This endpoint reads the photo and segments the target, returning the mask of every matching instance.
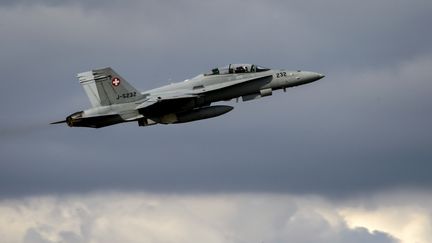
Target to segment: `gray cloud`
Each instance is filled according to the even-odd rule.
[[[0,97],[1,120],[0,129],[0,195],[4,197],[52,193],[83,192],[108,189],[176,192],[264,192],[315,193],[331,197],[348,196],[393,188],[430,188],[432,181],[428,173],[430,169],[432,135],[429,128],[432,118],[430,110],[431,98],[430,66],[432,62],[432,35],[428,29],[432,4],[425,1],[390,1],[349,3],[334,0],[324,3],[317,1],[267,2],[253,1],[247,4],[240,1],[205,2],[201,1],[168,2],[154,1],[125,1],[104,4],[40,1],[35,4],[24,3],[4,4],[0,8],[0,52],[0,71],[5,92]],[[223,117],[190,124],[142,128],[129,124],[100,130],[70,129],[60,126],[32,129],[62,118],[74,111],[87,108],[88,101],[75,78],[75,73],[97,67],[112,66],[139,88],[146,89],[191,77],[212,67],[231,62],[250,62],[272,67],[300,68],[323,72],[328,76],[318,83],[289,90],[286,94],[276,93],[273,97],[255,102],[237,104],[233,112]]]
[[[234,113],[222,118],[177,126],[162,126],[143,129],[130,124],[100,130],[72,129],[57,127],[16,138],[4,137],[2,151],[3,159],[2,191],[5,195],[14,194],[84,191],[111,188],[136,190],[201,192],[208,191],[266,191],[308,193],[315,193],[327,195],[348,195],[398,187],[416,187],[429,188],[431,182],[428,172],[430,157],[430,133],[424,129],[431,120],[430,113],[424,112],[430,102],[427,72],[430,60],[419,59],[399,67],[377,72],[354,74],[352,80],[345,80],[346,74],[336,75],[329,81],[294,89],[285,96],[280,94],[259,102],[238,104]],[[406,92],[417,93],[415,100],[405,97]],[[406,80],[413,77],[410,85],[405,85]],[[332,95],[336,91],[340,96]]]
[[[335,0],[325,1],[196,1],[41,1],[0,1],[0,68],[3,90],[0,100],[0,235],[8,242],[144,242],[260,242],[399,242],[430,242],[431,211],[430,206],[432,132],[431,97],[432,35],[429,29],[432,5],[429,1],[373,1],[351,2]],[[290,90],[256,102],[232,104],[237,108],[226,116],[189,124],[140,128],[132,123],[99,130],[79,129],[47,125],[77,110],[85,109],[90,104],[75,77],[76,73],[98,67],[111,66],[139,88],[146,89],[189,78],[212,67],[231,62],[249,62],[277,68],[304,69],[325,73],[327,77],[319,82]],[[390,196],[385,192],[402,189],[425,190],[425,194],[402,193]],[[117,190],[123,193],[92,193],[103,190]]]

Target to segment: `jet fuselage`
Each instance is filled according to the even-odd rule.
[[[319,73],[304,71],[290,71],[283,69],[270,69],[248,64],[232,64],[227,67],[221,68],[216,68],[205,74],[201,74],[191,79],[167,85],[143,92],[138,91],[110,68],[89,71],[78,75],[79,79],[91,101],[93,108],[72,114],[63,121],[55,123],[66,122],[69,126],[90,127],[98,128],[124,122],[137,121],[140,126],[158,124],[169,124],[187,122],[218,116],[230,111],[234,107],[222,105],[211,106],[212,103],[240,98],[244,101],[252,100],[262,97],[271,95],[274,90],[283,89],[313,82],[325,76]]]

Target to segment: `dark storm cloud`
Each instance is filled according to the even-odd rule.
[[[58,6],[76,4],[81,4],[86,7],[91,6],[99,6],[104,3],[111,4],[116,2],[120,2],[121,1],[111,0],[112,1],[94,0],[78,1],[72,0],[0,0],[0,6],[8,7],[19,6],[34,6],[38,5],[47,6]]]
[[[35,4],[5,2],[0,9],[0,53],[0,71],[5,92],[0,98],[2,117],[0,142],[1,146],[0,192],[3,196],[41,193],[77,192],[101,189],[120,189],[177,192],[238,191],[266,191],[322,194],[327,196],[348,195],[396,187],[430,188],[432,180],[428,173],[430,169],[432,137],[428,124],[432,123],[429,69],[432,59],[432,34],[428,29],[432,4],[427,1],[373,1],[351,2],[332,0],[324,3],[320,1],[264,2],[221,1],[217,2],[195,1],[170,2],[152,1],[125,1],[106,4],[75,4],[70,1],[39,1]],[[223,117],[190,124],[142,128],[129,124],[99,130],[73,129],[57,126],[29,133],[19,132],[22,128],[58,120],[75,111],[85,109],[89,102],[75,78],[75,73],[102,66],[111,66],[138,87],[144,89],[187,78],[217,65],[223,65],[232,62],[250,62],[272,67],[302,68],[325,73],[328,77],[314,84],[289,90],[286,94],[276,93],[273,97],[254,102],[236,104],[236,109]]]

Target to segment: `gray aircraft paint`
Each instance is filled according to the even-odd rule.
[[[56,124],[65,122],[70,126],[99,128],[124,122],[137,121],[140,126],[159,124],[171,124],[187,122],[215,117],[230,112],[234,108],[230,106],[211,106],[212,103],[241,97],[244,102],[262,97],[272,95],[273,90],[283,89],[308,83],[321,79],[325,76],[319,73],[304,71],[289,71],[282,69],[269,69],[249,64],[232,64],[226,67],[212,69],[211,73],[201,74],[191,79],[150,90],[141,93],[131,85],[122,77],[109,67],[80,73],[77,76],[89,98],[92,108],[71,114],[65,121],[53,122]]]

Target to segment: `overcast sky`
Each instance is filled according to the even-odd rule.
[[[432,33],[429,29],[432,22],[432,2],[428,0],[344,1],[340,0],[278,1],[199,1],[195,0],[177,1],[23,1],[0,1],[0,71],[3,87],[0,99],[0,214],[16,220],[25,220],[24,207],[30,213],[39,213],[38,207],[54,210],[76,211],[75,203],[82,205],[89,214],[76,220],[79,231],[67,227],[48,230],[40,225],[51,226],[64,219],[40,214],[41,222],[18,227],[13,231],[8,223],[0,222],[0,232],[12,242],[108,242],[82,229],[88,226],[97,233],[98,215],[107,216],[114,205],[133,206],[143,216],[152,213],[135,202],[158,201],[161,205],[153,216],[163,221],[170,211],[192,230],[200,221],[188,213],[188,206],[176,208],[171,203],[178,200],[187,205],[198,205],[202,211],[230,208],[217,229],[202,228],[202,237],[192,238],[197,241],[220,242],[280,241],[311,242],[413,242],[414,232],[396,236],[398,227],[371,226],[370,222],[399,222],[392,213],[403,208],[415,208],[422,198],[431,204],[432,170]],[[232,112],[217,118],[179,125],[140,127],[133,123],[99,129],[71,128],[47,123],[59,120],[74,112],[88,108],[90,104],[76,77],[76,73],[109,65],[136,87],[143,90],[186,79],[228,63],[253,63],[273,68],[300,69],[323,73],[327,76],[318,82],[290,89],[256,101],[225,103],[236,107]],[[233,219],[240,226],[250,219],[235,210],[246,202],[255,200],[260,203],[245,206],[245,214],[266,218],[259,227],[264,231],[249,239],[255,228],[246,226],[228,237],[226,233]],[[422,243],[432,239],[432,208],[425,203],[418,212],[407,210],[405,216],[428,215],[414,222],[424,226],[416,242]],[[150,230],[153,238],[121,232],[112,239],[119,241],[182,242],[176,238],[163,238],[165,230]],[[277,231],[271,226],[279,224],[278,210],[287,210],[286,219],[301,215]],[[388,198],[402,198],[408,193],[412,198],[394,206]],[[378,219],[359,221],[374,212],[388,212]],[[311,208],[323,210],[319,215],[300,214]],[[369,209],[371,195],[387,195],[375,200],[373,209]],[[309,236],[307,232],[319,229],[329,234]],[[270,210],[267,216],[251,213],[263,208]],[[204,213],[205,221],[210,224],[217,219]],[[148,224],[140,222],[135,229]],[[185,235],[184,242],[192,242]],[[96,207],[106,201],[102,208]]]

